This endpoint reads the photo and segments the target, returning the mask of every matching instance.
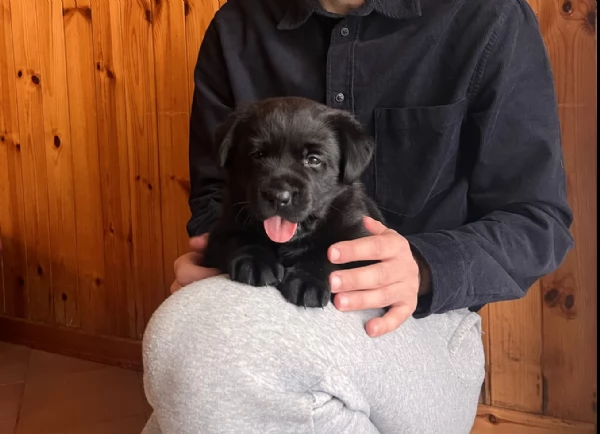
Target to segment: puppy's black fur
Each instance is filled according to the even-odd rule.
[[[331,264],[326,256],[329,246],[337,242],[368,236],[362,218],[366,215],[382,221],[382,217],[376,206],[365,194],[359,179],[369,162],[374,150],[374,143],[351,114],[303,98],[283,97],[263,100],[235,111],[217,130],[216,141],[220,146],[220,162],[227,174],[227,188],[222,217],[211,234],[205,254],[204,265],[228,272],[232,280],[255,286],[276,286],[288,302],[307,307],[324,307],[330,300],[329,275],[333,270],[363,266],[372,261],[340,265]],[[285,243],[270,241],[262,222],[274,215],[298,224],[294,237]]]

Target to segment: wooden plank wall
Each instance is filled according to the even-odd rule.
[[[168,293],[173,276],[172,261],[187,249],[186,225],[189,182],[187,162],[187,134],[193,69],[204,32],[219,5],[219,0],[0,0],[0,288],[0,337],[78,355],[110,361],[110,348],[115,348],[114,362],[136,365],[139,361],[134,354],[149,316]],[[558,93],[570,201],[576,215],[572,232],[577,244],[559,271],[535,284],[526,299],[489,306],[483,312],[487,366],[487,375],[476,432],[593,432],[596,421],[596,296],[597,292],[596,169],[596,0],[529,0],[539,19],[551,59]],[[93,347],[103,348],[103,355],[94,354]]]

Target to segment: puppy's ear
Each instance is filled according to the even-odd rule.
[[[341,110],[337,110],[330,116],[330,123],[336,132],[338,139],[341,153],[340,170],[340,180],[345,184],[351,184],[358,180],[368,165],[375,149],[375,144],[372,138],[367,134],[358,120],[350,113]]]
[[[235,130],[244,115],[241,110],[236,110],[228,115],[224,121],[216,128],[214,135],[214,142],[217,149],[218,160],[221,167],[226,167],[229,162],[232,155]]]

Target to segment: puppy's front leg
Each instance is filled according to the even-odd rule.
[[[277,287],[286,300],[298,306],[311,307],[325,307],[329,302],[331,295],[329,280],[329,275],[336,269],[335,265],[330,263],[327,257],[327,249],[314,249],[304,254],[291,266],[286,268],[284,277],[282,281]]]
[[[231,280],[257,287],[276,286],[282,279],[284,275],[284,270],[272,249],[250,235],[245,233],[224,231],[211,234],[205,254],[205,266],[214,267],[228,273]]]
[[[328,246],[336,242],[334,241],[323,246],[316,247],[305,252],[299,257],[294,259],[291,266],[285,268],[285,275],[281,283],[277,287],[284,297],[288,301],[299,306],[310,307],[325,307],[331,299],[331,290],[329,280],[331,273],[337,270],[349,269],[363,267],[379,262],[380,261],[362,261],[340,264],[334,264],[330,262],[327,256]],[[352,233],[346,239],[351,239]]]

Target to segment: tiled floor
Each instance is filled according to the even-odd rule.
[[[103,365],[48,353],[6,343],[0,341],[0,434],[139,434],[151,410],[144,398],[141,373]]]

